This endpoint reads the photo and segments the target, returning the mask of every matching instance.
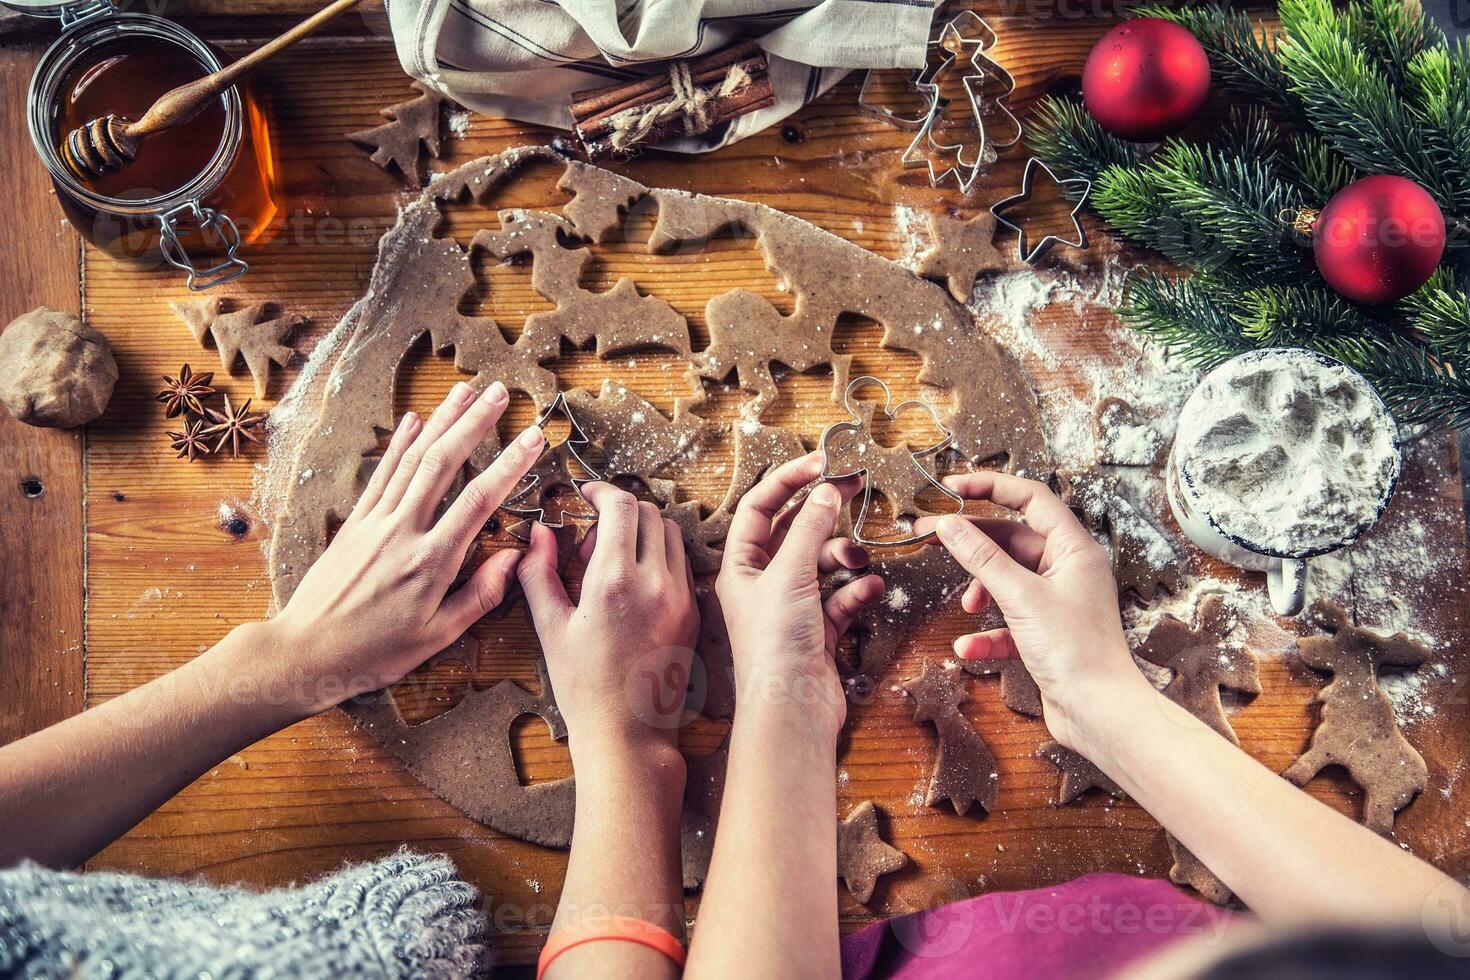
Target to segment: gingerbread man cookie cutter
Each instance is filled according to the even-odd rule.
[[[524,482],[502,506],[503,510],[522,519],[506,527],[509,533],[522,540],[529,540],[531,523],[539,523],[550,528],[563,528],[571,521],[577,523],[595,523],[598,514],[581,490],[586,484],[602,480],[603,474],[588,462],[584,455],[592,443],[572,412],[564,393],[559,391],[548,407],[538,416],[536,424],[542,428],[559,412],[568,421],[569,433],[562,443],[553,448],[547,440],[538,462]],[[516,506],[523,501],[536,501],[544,480],[541,470],[549,452],[554,454],[565,453],[575,465],[590,475],[582,478],[567,472],[566,482],[586,506],[586,510],[561,508],[554,519],[549,516],[543,499],[531,507]]]
[[[910,399],[895,404],[890,388],[884,381],[872,376],[861,376],[850,380],[843,393],[843,405],[850,418],[829,425],[823,432],[819,441],[822,463],[821,480],[838,481],[863,477],[862,499],[852,533],[852,539],[863,546],[900,546],[916,544],[934,537],[937,532],[933,530],[897,538],[874,539],[866,536],[865,529],[874,491],[874,483],[869,477],[870,467],[860,465],[845,471],[834,469],[830,442],[836,434],[846,432],[856,433],[864,442],[872,437],[866,432],[864,418],[854,403],[854,393],[860,388],[871,385],[880,388],[883,394],[882,413],[888,420],[895,420],[906,408],[915,407],[923,410],[943,435],[939,442],[921,450],[907,452],[925,482],[955,503],[954,513],[961,513],[965,500],[918,464],[919,460],[939,454],[954,444],[954,434],[940,420],[933,407],[918,399]]]

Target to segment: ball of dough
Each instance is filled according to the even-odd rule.
[[[107,338],[72,315],[40,307],[13,320],[0,336],[0,401],[18,421],[35,426],[68,428],[86,424],[101,415],[108,403],[119,375]]]

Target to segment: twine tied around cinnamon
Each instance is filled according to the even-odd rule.
[[[688,62],[675,61],[670,64],[669,78],[672,94],[668,99],[647,107],[633,107],[616,114],[608,119],[612,149],[624,152],[644,141],[665,122],[677,116],[682,116],[684,133],[691,136],[707,132],[717,120],[711,114],[711,104],[715,100],[736,94],[752,84],[750,74],[739,64],[731,65],[719,87],[695,85]]]

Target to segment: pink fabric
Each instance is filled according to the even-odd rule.
[[[1188,896],[1166,882],[1109,873],[1089,875],[1059,886],[1028,891],[993,893],[875,924],[846,937],[842,945],[843,976],[848,980],[950,980],[961,977],[983,977],[987,980],[1104,977],[1170,943],[1187,936],[1219,937],[1229,920],[1230,912]]]

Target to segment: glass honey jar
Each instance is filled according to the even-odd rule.
[[[62,34],[43,54],[30,83],[27,112],[32,143],[51,177],[63,213],[84,238],[112,256],[142,262],[163,261],[187,274],[188,288],[199,291],[238,278],[249,269],[240,250],[265,239],[279,208],[270,134],[264,110],[247,82],[225,89],[215,104],[184,125],[143,139],[134,161],[123,170],[94,178],[78,176],[66,164],[61,148],[71,130],[110,113],[137,120],[162,93],[223,67],[219,53],[191,31],[161,17],[118,11],[109,0],[90,0],[58,5],[52,0],[3,0],[5,5],[61,20]]]

